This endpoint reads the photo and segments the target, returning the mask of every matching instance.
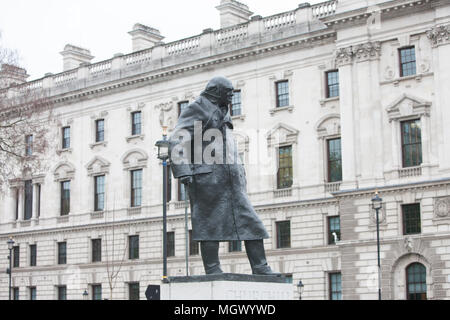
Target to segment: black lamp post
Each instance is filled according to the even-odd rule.
[[[169,142],[167,139],[167,127],[163,125],[163,139],[156,142],[156,146],[158,149],[158,159],[162,160],[163,164],[163,278],[163,282],[167,282],[167,173],[167,161],[169,158]]]
[[[304,286],[301,280],[300,279],[297,285],[297,290],[299,294],[299,300],[302,300],[302,295],[304,288]]]
[[[383,199],[378,196],[378,191],[376,191],[375,196],[371,201],[372,201],[372,207],[376,212],[376,217],[377,237],[377,249],[378,269],[378,299],[381,300],[381,275],[380,254],[380,248],[379,227],[379,211],[382,207],[382,200]]]
[[[85,290],[82,295],[83,295],[83,300],[87,300],[88,298],[88,294],[87,290]]]
[[[7,242],[7,243],[9,251],[9,257],[8,255],[9,263],[9,268],[7,269],[7,273],[9,276],[9,300],[11,300],[11,296],[12,274],[12,252],[14,243],[15,243],[11,236]]]

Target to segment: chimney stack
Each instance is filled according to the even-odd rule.
[[[220,11],[220,22],[221,28],[225,28],[231,26],[243,23],[249,21],[250,16],[253,15],[253,12],[249,11],[249,7],[244,4],[234,0],[221,0],[221,4],[215,8]]]
[[[3,64],[1,65],[0,74],[0,89],[7,88],[11,86],[12,85],[16,85],[25,83],[27,78],[29,77],[25,69],[13,65],[7,64]]]
[[[133,30],[128,33],[132,36],[132,51],[134,52],[146,49],[152,48],[164,38],[160,33],[160,31],[154,28],[149,27],[139,23],[137,23],[133,26]]]
[[[64,51],[60,53],[63,57],[63,71],[72,70],[70,69],[78,68],[81,64],[85,63],[89,63],[95,57],[91,55],[89,50],[69,44],[64,47]]]

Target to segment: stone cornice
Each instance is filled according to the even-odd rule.
[[[374,187],[358,189],[348,190],[344,190],[331,193],[336,199],[341,200],[345,198],[370,197],[374,195],[375,191],[378,190],[380,194],[388,194],[395,193],[401,191],[413,191],[429,189],[445,186],[450,186],[450,178],[444,178],[444,179],[425,181],[403,184],[387,186]]]
[[[69,92],[51,97],[52,102],[56,104],[63,104],[72,103],[80,99],[87,99],[93,96],[108,94],[115,91],[127,90],[130,87],[137,87],[166,80],[171,77],[178,77],[182,74],[186,74],[192,72],[198,72],[202,69],[221,64],[227,64],[234,63],[238,60],[246,59],[257,56],[271,55],[280,50],[309,48],[326,43],[332,43],[336,38],[336,32],[331,30],[323,29],[307,34],[302,34],[268,44],[260,44],[213,56],[200,58],[197,60],[189,61],[181,65],[171,66],[164,69],[160,69],[111,82],[111,81],[97,86]]]
[[[367,7],[332,15],[322,19],[322,20],[327,27],[335,29],[357,25],[366,24],[373,14],[380,14],[380,18],[393,18],[410,13],[411,9],[418,10],[430,9],[432,8],[431,4],[434,0],[414,0],[412,1],[391,1],[372,7]]]

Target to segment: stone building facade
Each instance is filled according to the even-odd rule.
[[[403,0],[383,1],[334,0],[314,5],[302,4],[295,10],[267,17],[255,16],[245,4],[232,0],[222,0],[218,7],[222,28],[218,30],[206,29],[202,34],[167,44],[157,29],[136,24],[131,32],[134,52],[93,64],[90,51],[68,44],[62,53],[64,72],[23,83],[24,87],[47,90],[54,102],[57,121],[50,169],[46,172],[31,172],[11,182],[7,193],[0,195],[0,256],[7,257],[7,240],[11,235],[15,242],[12,286],[19,299],[82,299],[85,289],[90,298],[126,299],[138,297],[144,299],[147,285],[160,283],[162,274],[162,168],[154,144],[162,136],[162,126],[173,128],[183,103],[194,101],[212,76],[223,75],[229,78],[237,91],[233,119],[239,151],[245,163],[250,198],[271,236],[265,243],[269,263],[274,270],[292,276],[294,292],[299,279],[304,285],[303,299],[378,299],[376,217],[371,201],[377,189],[383,200],[380,216],[381,287],[383,299],[404,299],[414,297],[433,299],[450,299],[450,127],[445,124],[450,118],[450,59],[450,2],[446,0]],[[177,181],[172,178],[168,217],[170,252],[168,262],[168,276],[185,275],[185,254],[184,201]],[[224,272],[251,273],[243,247],[222,242],[220,251]],[[188,274],[203,274],[201,259],[192,244]],[[0,275],[0,299],[7,299],[8,276]],[[6,270],[8,261],[1,259],[0,270]],[[109,279],[114,282],[111,294]]]

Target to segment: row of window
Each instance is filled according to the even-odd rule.
[[[128,300],[140,300],[140,282],[133,282],[131,283],[126,283],[128,286]],[[91,293],[91,300],[102,300],[102,284],[92,284],[89,285]],[[67,285],[55,286],[57,300],[67,300]],[[28,296],[29,300],[37,300],[37,287],[33,286],[28,288]],[[12,292],[13,300],[19,300],[20,296],[20,287],[13,287]],[[80,297],[81,299],[81,292]]]
[[[404,168],[418,166],[422,163],[422,154],[421,131],[420,120],[410,120],[401,122],[402,156]],[[326,155],[327,171],[327,181],[331,183],[342,181],[342,159],[341,138],[333,138],[327,140],[327,151]],[[293,168],[292,145],[278,147],[277,189],[290,188],[293,183]],[[140,207],[142,204],[142,195],[143,173],[142,169],[130,171],[130,207]],[[94,211],[103,211],[105,207],[105,175],[94,176]],[[60,215],[68,215],[70,211],[70,181],[62,181],[60,184]],[[32,219],[33,189],[32,180],[26,180],[24,184],[24,220]],[[182,201],[186,200],[184,186],[179,182],[178,191],[178,201]],[[170,174],[167,177],[167,191],[168,201],[172,200],[171,190],[172,178]],[[37,183],[37,216],[40,216],[40,201],[41,185]],[[16,220],[18,220],[19,208],[19,189],[16,189]]]
[[[406,284],[407,300],[427,300],[426,267],[420,263],[415,262],[405,268],[406,276]],[[328,281],[329,285],[328,290],[328,296],[330,300],[342,300],[342,277],[341,272],[330,272],[328,275]],[[140,286],[139,282],[134,282],[132,283],[128,283],[128,294],[129,300],[140,300]],[[90,287],[92,300],[102,300],[102,284],[91,284]],[[64,285],[56,287],[57,300],[67,300],[67,287]],[[37,291],[36,287],[28,287],[30,300],[36,300],[37,295]],[[19,287],[13,287],[13,300],[19,300]]]
[[[402,205],[403,235],[409,235],[422,233],[421,232],[420,204],[408,204]],[[291,224],[288,219],[287,221],[277,221],[275,228],[276,248],[291,248]],[[341,239],[341,235],[340,220],[339,216],[331,216],[327,218],[327,230],[328,244],[332,245]],[[139,259],[139,235],[128,236],[128,258],[131,260]],[[91,262],[102,262],[102,239],[91,239]],[[57,242],[57,264],[67,264],[67,242]],[[175,256],[175,232],[167,232],[167,257]],[[189,234],[189,255],[199,255],[199,242],[192,240],[192,232],[190,229]],[[30,266],[36,266],[37,256],[37,245],[33,244],[29,246],[29,262]],[[20,246],[13,246],[13,267],[20,267]],[[242,241],[230,241],[228,247],[229,252],[233,252],[242,251]]]

